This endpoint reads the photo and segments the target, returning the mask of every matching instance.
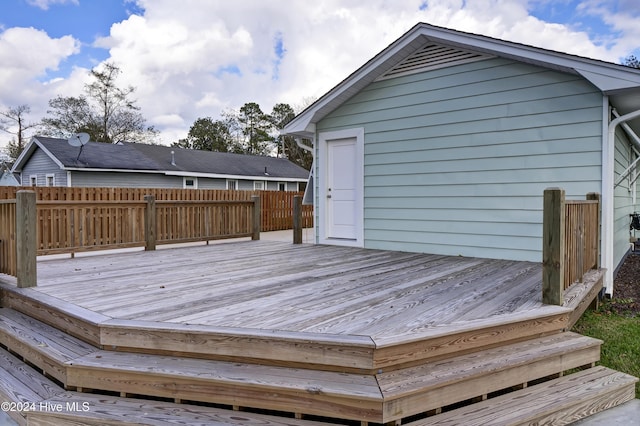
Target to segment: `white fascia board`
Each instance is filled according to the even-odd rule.
[[[636,87],[640,87],[640,72],[632,68],[597,60],[512,42],[496,39],[474,34],[462,33],[447,29],[425,28],[425,34],[431,41],[479,50],[507,57],[548,68],[566,72],[571,72],[581,75],[604,93]]]
[[[365,85],[374,81],[407,56],[423,45],[426,40],[421,40],[414,45],[412,43],[420,39],[418,24],[342,81],[305,110],[300,113],[282,129],[281,133],[294,135],[309,138],[315,135],[315,124],[329,112],[361,90]],[[328,112],[323,112],[324,108],[329,108]]]
[[[35,151],[39,147],[61,170],[65,170],[64,165],[49,151],[39,142],[36,136],[33,136],[30,140],[26,147],[16,161],[11,171],[14,172],[21,172],[24,165]]]
[[[428,41],[503,57],[559,71],[581,75],[604,93],[634,87],[640,87],[640,74],[637,70],[619,65],[522,44],[420,23],[414,27],[328,92],[312,105],[298,115],[280,132],[309,138],[312,129],[310,127],[361,89],[363,85],[372,81]]]
[[[578,73],[597,87],[605,94],[611,94],[626,90],[640,87],[640,74],[635,75],[626,73],[617,73],[612,69],[602,69],[595,71],[575,68]]]
[[[16,161],[11,171],[17,170],[21,170],[24,165],[34,152],[36,148],[40,148],[61,170],[66,170],[62,162],[42,145],[35,135],[30,141]]]
[[[289,178],[273,176],[266,176],[262,175],[256,176],[240,175],[218,174],[207,173],[191,172],[180,172],[169,171],[165,172],[159,172],[169,176],[183,176],[194,177],[213,178],[228,179],[251,180],[269,181],[284,182],[306,182],[306,178],[302,179],[298,178]]]
[[[273,176],[254,176],[238,175],[218,174],[191,172],[181,172],[171,171],[149,170],[123,169],[82,168],[67,168],[66,171],[87,172],[105,172],[128,173],[162,174],[168,176],[191,177],[216,178],[229,179],[256,180],[286,182],[306,182],[306,178],[288,178]]]
[[[148,170],[126,169],[117,169],[95,168],[68,167],[64,169],[68,171],[87,172],[114,172],[133,173],[137,173],[158,174],[165,172],[154,170]]]

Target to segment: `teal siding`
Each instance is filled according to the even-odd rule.
[[[365,210],[364,215],[365,247],[456,255],[536,261],[541,260],[542,194],[546,187],[561,186],[566,190],[567,198],[583,198],[586,193],[601,191],[602,94],[580,77],[548,70],[504,59],[492,59],[483,61],[375,82],[348,101],[319,123],[318,132],[361,127],[365,129]]]
[[[618,265],[630,249],[630,219],[629,215],[635,211],[634,200],[635,185],[630,184],[630,179],[626,178],[614,189],[614,222],[613,226],[614,242],[614,265]],[[621,175],[636,158],[630,142],[622,129],[618,128],[616,132],[615,143],[614,168],[614,181],[617,181]]]

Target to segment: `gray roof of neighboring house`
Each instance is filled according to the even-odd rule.
[[[308,178],[309,172],[303,168],[284,158],[204,151],[157,145],[131,143],[113,144],[89,142],[81,148],[72,146],[64,139],[35,136],[30,145],[16,163],[14,170],[20,170],[38,145],[63,169],[68,170],[96,169],[118,171],[143,171],[182,175],[197,174],[242,176],[268,178],[283,178],[304,181]]]

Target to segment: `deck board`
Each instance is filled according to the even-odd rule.
[[[377,336],[383,339],[411,330],[534,310],[541,307],[541,266],[536,263],[386,251],[268,241],[243,241],[145,252],[141,251],[125,253],[41,261],[38,265],[38,291],[111,318],[171,323],[302,332]]]

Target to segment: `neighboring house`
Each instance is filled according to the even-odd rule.
[[[298,191],[302,189],[300,184],[306,182],[309,172],[286,159],[280,158],[193,150],[164,146],[129,143],[113,144],[90,142],[81,147],[71,146],[66,140],[36,136],[32,139],[14,165],[13,171],[19,173],[22,186],[115,187],[145,187],[211,189],[268,190]]]
[[[14,174],[10,172],[11,167],[5,163],[3,161],[0,165],[0,186],[19,186],[20,184]]]
[[[629,216],[636,207],[635,163],[640,151],[640,70],[632,68],[420,23],[297,116],[281,133],[314,140],[314,202],[316,209],[316,239],[317,243],[351,245],[372,248],[541,262],[543,190],[548,187],[565,188],[568,199],[583,199],[588,192],[602,193],[601,265],[608,270],[604,282],[611,294],[613,273],[629,251]]]

